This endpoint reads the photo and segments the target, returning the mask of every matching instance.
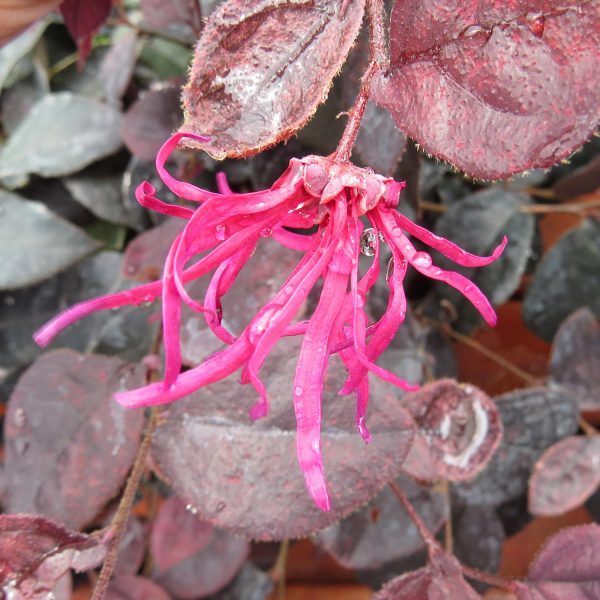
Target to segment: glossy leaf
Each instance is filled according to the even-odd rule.
[[[600,437],[573,436],[564,439],[549,448],[539,459],[532,474],[529,486],[529,510],[533,515],[546,516],[559,515],[583,504],[594,492],[600,484]]]
[[[290,388],[297,359],[298,343],[287,338],[281,341],[266,363],[262,374],[271,402],[270,415],[263,420],[252,424],[248,412],[256,400],[255,392],[248,386],[241,388],[232,386],[232,380],[212,385],[173,405],[164,424],[159,427],[154,437],[153,456],[158,472],[171,483],[179,496],[197,510],[199,516],[216,524],[256,539],[267,540],[287,539],[306,535],[327,526],[361,506],[397,475],[412,441],[412,421],[391,389],[378,381],[374,380],[367,421],[373,440],[367,447],[355,429],[353,409],[354,401],[337,395],[345,372],[336,360],[332,362],[323,395],[323,416],[322,437],[325,471],[332,500],[332,510],[323,513],[312,503],[297,463],[295,444],[295,421]]]
[[[97,355],[84,355],[68,350],[59,350],[42,355],[21,377],[10,399],[5,422],[7,492],[3,501],[7,512],[33,512],[57,519],[76,530],[88,525],[117,493],[124,481],[137,452],[143,424],[143,411],[128,411],[119,406],[111,397],[116,390],[142,384],[143,369],[135,369],[118,359]]]
[[[593,600],[600,598],[600,526],[593,524],[564,529],[553,536],[544,546],[531,565],[526,582],[512,584],[519,600]]]
[[[372,600],[397,600],[404,598],[414,600],[452,599],[471,600],[477,600],[481,598],[462,577],[460,565],[454,557],[440,551],[431,560],[430,564],[423,568],[402,575],[389,582],[374,596]]]
[[[563,321],[578,308],[586,306],[600,316],[600,279],[597,275],[600,271],[600,246],[597,242],[600,236],[600,221],[593,219],[586,219],[580,225],[563,236],[546,254],[536,268],[533,279],[526,293],[523,305],[523,319],[533,332],[550,342]]]
[[[496,405],[485,393],[471,385],[460,385],[451,380],[440,380],[425,386],[417,392],[407,395],[403,400],[403,405],[413,414],[417,428],[413,444],[402,469],[417,479],[434,481],[440,479],[455,481],[471,479],[484,469],[499,445],[502,435],[502,425]]]
[[[520,496],[526,491],[529,477],[537,460],[546,448],[576,431],[578,413],[573,397],[563,390],[551,388],[529,388],[502,395],[495,398],[496,404],[502,420],[504,432],[500,446],[485,470],[474,480],[454,485],[453,490],[456,495],[469,504],[496,506]]]
[[[445,2],[414,3],[407,0],[397,0],[392,11],[390,37],[392,68],[374,81],[373,91],[376,101],[390,111],[399,127],[429,152],[452,163],[472,177],[491,179],[504,177],[534,167],[548,167],[571,154],[593,133],[598,121],[598,87],[594,85],[600,51],[600,6],[597,1],[567,4],[554,0],[520,1],[508,3],[497,0],[485,3],[467,2],[457,5]]]
[[[553,342],[550,369],[552,380],[567,388],[569,392],[575,394],[579,407],[583,410],[597,410],[600,406],[600,326],[594,314],[587,307],[578,310],[566,319],[559,328]]]
[[[424,547],[424,543],[414,524],[405,511],[392,491],[387,487],[363,508],[320,532],[316,536],[317,542],[343,566],[349,569],[372,569],[377,568],[388,562],[409,556]],[[442,495],[416,483],[405,476],[397,481],[431,532],[436,533],[446,520],[446,502]]]
[[[247,156],[288,138],[303,126],[326,96],[332,80],[344,61],[360,27],[364,8],[364,0],[349,2],[341,0],[292,1],[288,0],[227,0],[212,13],[198,42],[189,80],[183,94],[185,121],[183,129],[212,137],[210,141],[200,146],[216,158]]]
[[[72,531],[45,518],[36,515],[21,514],[17,515],[0,515],[0,591],[17,590],[26,597],[34,597],[26,595],[34,590],[46,590],[51,593],[55,583],[71,568],[81,571],[93,568],[101,562],[106,550],[97,537]]]
[[[14,289],[38,283],[65,269],[98,248],[98,244],[77,227],[58,217],[41,203],[30,201],[2,189],[0,193],[0,262],[2,266],[0,273],[0,290]]]
[[[30,111],[3,148],[0,157],[0,178],[12,178],[21,184],[27,174],[35,174],[47,177],[67,175],[77,171],[97,160],[113,153],[122,145],[119,130],[121,118],[119,112],[114,108],[85,97],[74,95],[70,91],[45,95]]]

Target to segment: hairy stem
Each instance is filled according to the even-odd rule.
[[[393,481],[388,484],[397,497],[411,519],[417,528],[421,536],[427,545],[430,556],[441,548],[431,532],[427,527],[401,488]]]
[[[289,551],[289,540],[283,540],[280,544],[275,564],[271,572],[271,577],[277,587],[277,596],[278,600],[285,600],[286,594],[286,582],[287,562]]]
[[[385,15],[383,0],[367,0],[367,9],[370,26],[370,57],[369,64],[362,78],[359,93],[349,113],[348,121],[333,158],[339,162],[349,162],[351,152],[357,137],[361,122],[369,99],[371,82],[375,74],[380,70],[386,67],[388,61],[385,46]]]
[[[482,572],[476,569],[467,566],[461,563],[461,569],[466,576],[472,579],[474,579],[492,586],[499,587],[507,590],[511,590],[510,585],[510,581],[498,576],[491,574]]]

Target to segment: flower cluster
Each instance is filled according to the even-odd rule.
[[[116,394],[116,400],[128,408],[170,403],[242,369],[241,382],[254,386],[259,399],[250,412],[254,419],[268,414],[268,395],[259,375],[267,355],[282,336],[304,335],[292,389],[297,425],[297,456],[311,496],[318,507],[328,511],[330,504],[324,477],[320,439],[322,386],[330,354],[339,354],[349,374],[340,394],[357,394],[356,425],[366,442],[370,437],[365,421],[369,396],[369,371],[406,391],[415,388],[375,363],[404,320],[407,304],[402,284],[409,264],[427,277],[448,283],[468,298],[490,325],[495,325],[496,315],[483,293],[463,275],[436,267],[428,253],[416,250],[406,234],[410,234],[464,267],[477,267],[489,264],[501,254],[507,239],[488,257],[477,257],[408,220],[396,210],[403,184],[353,165],[315,156],[292,160],[287,170],[268,190],[245,194],[232,193],[223,176],[218,177],[219,193],[210,192],[174,178],[165,168],[166,159],[184,136],[203,141],[202,136],[178,133],[165,143],[156,159],[160,179],[179,197],[199,205],[195,210],[161,202],[149,182],[142,183],[135,192],[139,202],[150,209],[187,220],[186,226],[171,244],[161,280],[77,304],[47,323],[34,337],[39,345],[44,346],[64,327],[97,310],[144,304],[160,296],[162,300],[165,356],[164,381]],[[279,291],[258,312],[238,338],[224,327],[221,316],[221,298],[227,293],[261,238],[267,236],[304,254]],[[179,339],[182,302],[203,314],[209,327],[226,346],[194,368],[183,372]],[[365,308],[366,297],[380,274],[380,244],[383,239],[388,244],[393,257],[387,278],[390,290],[387,308],[379,321],[369,324]],[[309,320],[294,321],[310,292],[322,277],[322,296]],[[188,282],[212,273],[212,278],[202,303],[191,297],[185,287]],[[373,259],[365,274],[359,275],[360,251]],[[306,235],[292,232],[288,229],[307,229]]]

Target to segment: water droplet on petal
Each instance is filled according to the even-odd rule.
[[[532,32],[536,37],[541,38],[543,35],[545,23],[545,18],[542,13],[538,12],[527,14],[526,18],[528,26]]]
[[[290,295],[292,294],[294,290],[293,286],[289,285],[284,288],[284,290],[285,294]]]
[[[294,391],[295,395],[298,396],[302,395],[303,391],[304,390],[300,387],[296,387]]]
[[[222,224],[215,226],[215,236],[218,240],[222,241],[225,240],[228,232],[228,229],[226,225]]]
[[[412,262],[415,267],[427,268],[431,266],[432,262],[431,256],[425,252],[417,252],[414,256]]]
[[[373,256],[375,253],[377,241],[377,234],[373,228],[369,228],[364,230],[360,236],[359,244],[361,253],[367,256]]]
[[[266,237],[270,236],[272,232],[272,228],[268,227],[264,227],[260,232],[260,236],[262,237]]]

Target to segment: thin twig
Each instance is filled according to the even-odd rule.
[[[126,529],[126,525],[130,515],[135,495],[145,468],[146,461],[151,444],[153,433],[156,427],[159,412],[156,407],[152,407],[145,434],[137,454],[131,473],[127,482],[116,513],[109,531],[111,537],[108,543],[108,550],[93,593],[92,600],[103,600],[105,596],[117,560],[121,542]]]
[[[578,419],[578,423],[580,428],[582,429],[586,436],[591,436],[589,437],[600,435],[600,431],[597,429],[582,416],[580,415]]]
[[[452,517],[450,493],[448,480],[442,480],[440,486],[442,494],[443,492],[446,508],[447,518],[444,527],[444,546],[447,553],[453,554],[454,545],[453,536]]]
[[[499,576],[477,570],[461,563],[461,569],[465,575],[472,579],[474,579],[492,586],[499,587],[511,591],[511,582]]]
[[[401,488],[393,481],[388,484],[397,497],[416,527],[427,546],[430,555],[440,549],[439,545],[431,532],[427,527]]]
[[[447,324],[428,319],[428,322],[451,337],[469,346],[523,380],[530,384],[535,384],[539,382],[537,378],[522,369],[510,361],[471,338],[454,330]]]
[[[278,593],[278,600],[285,600],[286,592],[287,562],[289,551],[289,540],[283,540],[280,544],[278,554],[273,568],[271,572],[271,576],[277,587]]]

